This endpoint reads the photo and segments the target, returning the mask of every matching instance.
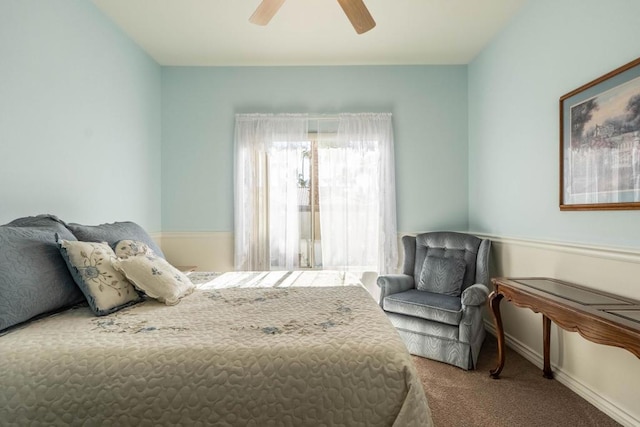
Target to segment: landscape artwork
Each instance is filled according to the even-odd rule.
[[[583,100],[574,92],[574,96],[566,96],[561,99],[561,194],[560,209],[640,209],[640,76],[636,76],[612,87],[601,90],[608,79],[594,82],[579,92],[585,94],[590,90],[600,92]]]

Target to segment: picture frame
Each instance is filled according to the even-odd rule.
[[[560,97],[560,210],[621,210],[640,209],[640,57]]]

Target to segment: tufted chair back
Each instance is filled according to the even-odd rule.
[[[437,256],[447,258],[455,258],[465,260],[466,268],[461,291],[476,283],[481,283],[488,287],[489,282],[488,259],[489,259],[490,241],[481,239],[471,235],[454,232],[431,232],[412,236],[403,236],[402,241],[404,248],[404,254],[403,273],[414,277],[414,287],[419,280],[426,256]]]

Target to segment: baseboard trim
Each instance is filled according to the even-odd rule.
[[[586,385],[567,373],[557,366],[552,363],[552,369],[556,380],[574,392],[620,424],[631,427],[640,425],[640,420],[631,415],[627,412],[607,399],[595,392]],[[543,366],[543,356],[509,334],[505,333],[505,344],[536,366],[541,370]],[[486,320],[484,321],[486,331],[495,337],[497,332],[493,323]]]

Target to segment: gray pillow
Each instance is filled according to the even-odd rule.
[[[0,227],[0,334],[13,326],[38,316],[59,311],[66,308],[86,301],[82,293],[73,280],[64,261],[59,252],[55,239],[56,232],[68,240],[76,240],[59,219],[51,215],[39,215],[41,216],[20,218]]]
[[[416,289],[420,290],[454,296],[460,296],[466,265],[463,260],[454,258],[447,258],[432,256],[426,256]]]
[[[120,240],[131,240],[143,242],[153,250],[155,254],[163,258],[166,258],[160,248],[143,228],[134,222],[126,221],[128,222],[118,222],[91,226],[72,223],[67,224],[67,228],[74,234],[77,240],[89,242],[106,242],[114,249],[116,245]]]

